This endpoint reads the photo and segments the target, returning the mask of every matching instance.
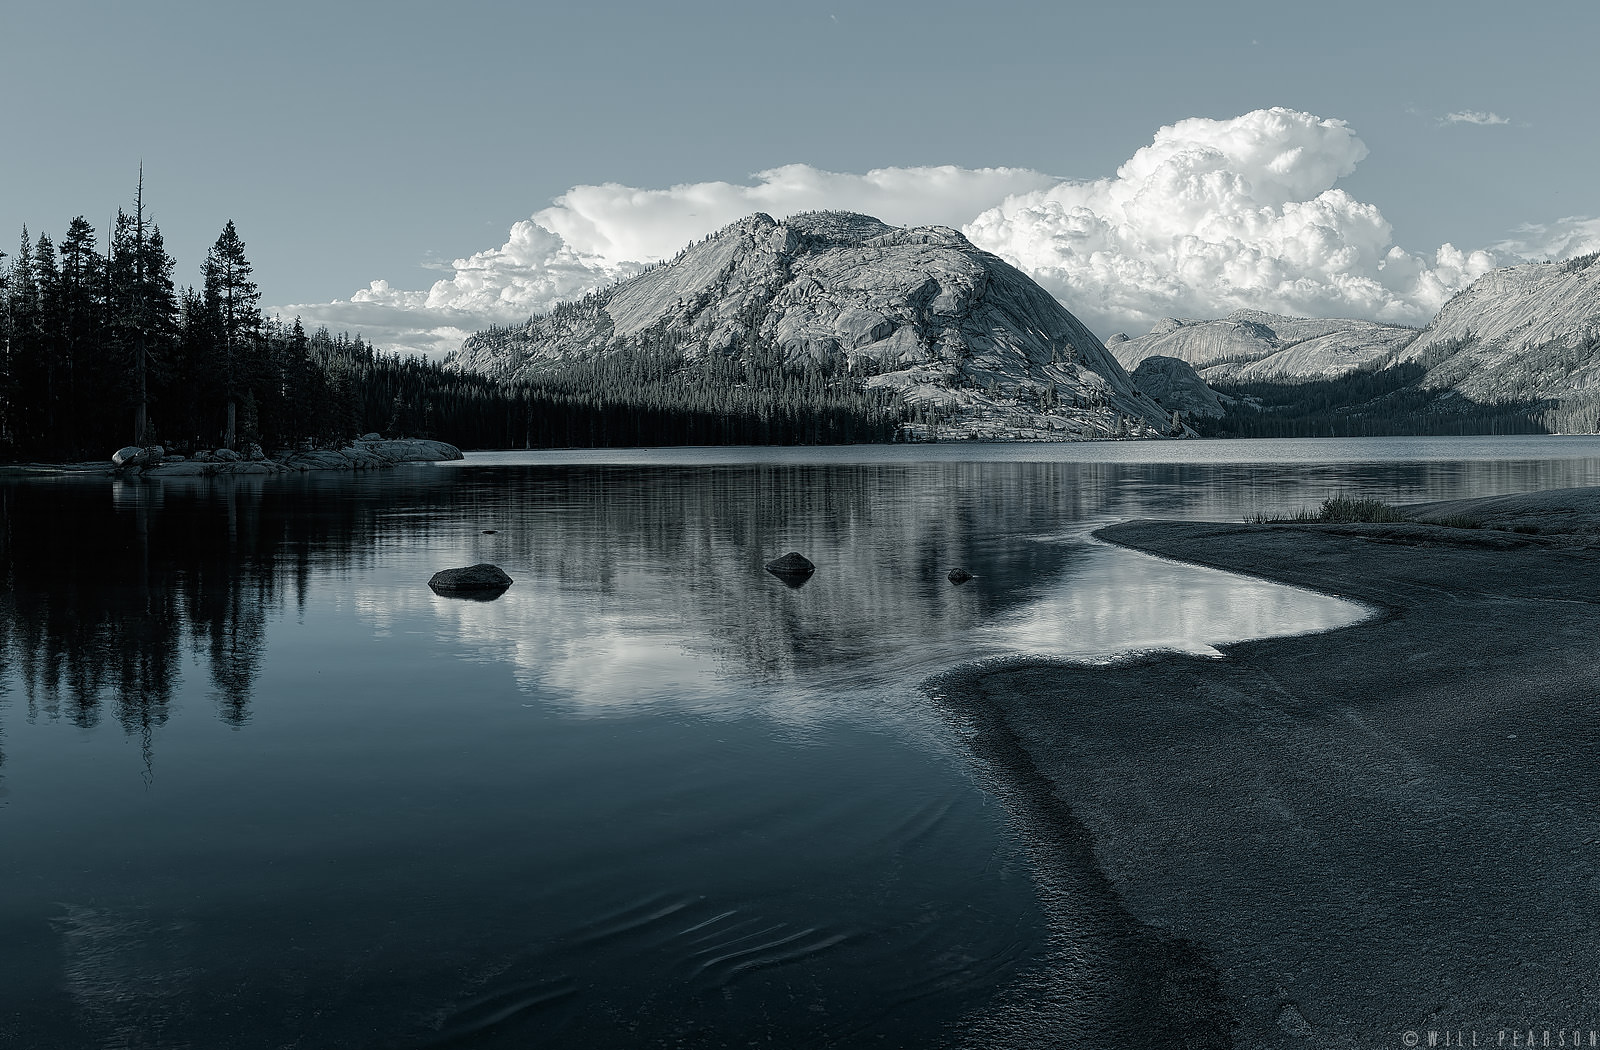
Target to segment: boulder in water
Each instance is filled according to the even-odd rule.
[[[815,571],[815,565],[798,552],[791,552],[769,562],[764,566],[769,572],[782,578],[802,580],[811,576]]]
[[[442,570],[436,573],[429,581],[429,588],[442,595],[490,600],[503,594],[513,581],[502,569],[490,563],[479,563],[472,566]]]

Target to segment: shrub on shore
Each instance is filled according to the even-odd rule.
[[[1324,500],[1319,509],[1302,508],[1289,516],[1272,516],[1261,511],[1246,516],[1246,521],[1252,523],[1397,523],[1411,520],[1399,510],[1375,499],[1334,496]]]
[[[1289,515],[1273,515],[1259,510],[1245,515],[1244,522],[1260,524],[1313,523],[1404,523],[1409,522],[1458,529],[1480,529],[1485,527],[1484,521],[1462,515],[1453,515],[1418,521],[1399,509],[1375,499],[1335,496],[1325,499],[1319,509],[1302,508]],[[1517,526],[1514,531],[1526,533],[1537,533],[1539,528],[1532,526]]]

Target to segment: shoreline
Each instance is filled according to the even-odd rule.
[[[1406,1032],[1459,1031],[1493,1041],[1500,1031],[1600,1031],[1600,918],[1588,904],[1600,880],[1600,675],[1600,489],[1572,489],[1403,507],[1421,522],[1369,525],[1131,522],[1102,528],[1095,536],[1136,550],[1330,593],[1375,607],[1380,614],[1335,631],[1222,645],[1222,660],[1159,652],[1104,667],[1025,659],[945,673],[926,687],[964,726],[1000,797],[1036,848],[1047,905],[1065,872],[1080,897],[1103,879],[1103,906],[1123,915],[1082,966],[1102,966],[1129,1010],[1063,1012],[1092,1043],[1227,1046],[1230,1017],[1232,1046],[1401,1046]]]
[[[0,477],[50,476],[171,477],[258,476],[319,471],[359,471],[390,468],[401,464],[452,461],[465,458],[459,448],[444,442],[418,438],[384,439],[372,437],[358,439],[340,448],[287,453],[275,457],[219,459],[214,452],[205,454],[213,458],[164,457],[158,462],[134,462],[121,465],[112,460],[63,463],[21,463],[0,465]]]

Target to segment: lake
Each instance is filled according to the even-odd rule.
[[[1600,483],[1600,438],[1521,437],[496,453],[372,474],[219,479],[2,478],[0,490],[0,1045],[38,1047],[282,1047],[937,1046],[1006,1030],[992,1022],[1044,979],[1067,1004],[1104,999],[1092,919],[1071,930],[1072,965],[1064,961],[1060,903],[1042,896],[1025,839],[952,722],[918,683],[957,664],[1027,654],[1097,662],[1156,647],[1206,654],[1229,640],[1334,628],[1366,614],[1340,599],[1145,556],[1093,541],[1098,525],[1131,517],[1228,518],[1313,505],[1336,492],[1405,502]],[[426,585],[438,568],[494,561],[517,581],[495,602],[438,597]],[[817,563],[817,574],[797,588],[763,571],[764,562],[793,549]],[[957,587],[944,574],[959,565],[976,577]]]

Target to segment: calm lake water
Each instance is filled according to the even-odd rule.
[[[0,479],[0,1046],[38,1047],[274,1047],[941,1046],[978,1027],[1016,985],[1054,966],[1051,929],[1021,837],[949,723],[917,687],[929,674],[968,661],[1025,652],[1096,661],[1158,645],[1205,653],[1218,642],[1346,624],[1363,612],[1341,600],[1123,551],[1087,537],[1100,523],[1139,516],[1233,519],[1253,510],[1293,509],[1338,492],[1407,501],[1600,483],[1600,438],[1487,438],[503,453],[370,475],[172,481],[52,478]],[[493,603],[439,598],[425,584],[437,568],[493,560],[517,581]],[[792,548],[817,563],[816,577],[792,589],[761,566]],[[1092,945],[1057,991],[1094,1000]],[[959,588],[944,578],[957,565],[977,575]]]

